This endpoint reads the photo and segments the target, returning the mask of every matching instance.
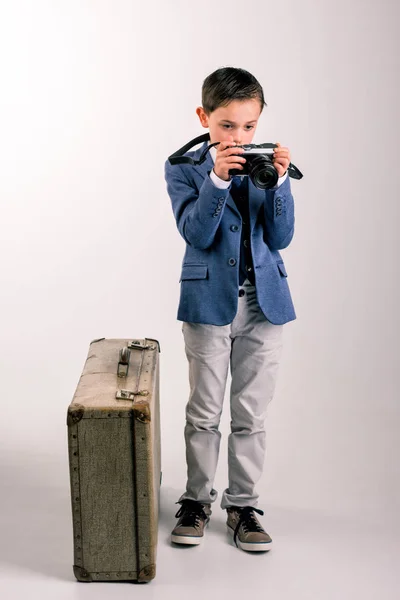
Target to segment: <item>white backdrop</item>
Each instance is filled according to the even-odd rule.
[[[262,84],[267,101],[254,142],[279,141],[290,148],[293,161],[305,175],[302,181],[292,181],[296,219],[295,235],[289,247],[282,251],[298,319],[285,326],[283,360],[275,397],[268,410],[266,467],[259,487],[261,507],[332,516],[398,531],[399,493],[399,289],[398,246],[399,200],[398,184],[399,96],[399,6],[394,0],[214,1],[192,2],[180,0],[137,2],[127,0],[5,1],[0,7],[1,337],[0,353],[2,413],[0,428],[3,547],[0,558],[7,567],[46,573],[46,561],[52,556],[54,572],[69,578],[71,545],[66,416],[91,340],[98,337],[151,337],[160,340],[164,507],[168,529],[174,525],[175,504],[185,485],[184,410],[188,395],[188,371],[180,322],[176,320],[184,242],[177,231],[162,171],[166,157],[193,137],[204,133],[194,109],[201,104],[201,84],[207,75],[221,66],[237,66],[251,71]],[[216,485],[220,493],[226,485],[226,441],[229,430],[229,407],[226,401],[221,428],[223,435]],[[46,552],[32,564],[36,538],[46,532]],[[61,522],[66,549],[54,559]]]

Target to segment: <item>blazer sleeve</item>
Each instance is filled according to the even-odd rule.
[[[208,173],[199,190],[189,176],[180,165],[171,165],[167,159],[164,168],[164,174],[167,185],[167,189],[172,205],[174,215],[179,232],[187,244],[197,249],[205,249],[212,245],[221,220],[229,190],[217,188],[212,182]]]
[[[290,179],[288,176],[283,183],[278,188],[265,190],[264,210],[265,222],[264,240],[271,250],[278,250],[286,248],[290,243],[294,234],[295,219],[294,210],[294,200],[291,191]]]

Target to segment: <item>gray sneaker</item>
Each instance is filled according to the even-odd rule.
[[[237,547],[247,551],[269,551],[272,545],[272,539],[262,527],[254,513],[265,514],[260,510],[251,506],[241,507],[232,506],[227,508],[227,528],[229,533],[232,537]]]
[[[179,518],[177,524],[171,534],[171,541],[180,544],[197,545],[201,543],[204,537],[204,529],[210,520],[211,510],[211,505],[202,503],[189,499],[185,499],[176,503],[182,505],[174,517]]]

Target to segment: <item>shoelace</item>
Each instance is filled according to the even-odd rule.
[[[240,510],[240,515],[239,520],[234,532],[234,542],[237,546],[236,538],[240,527],[243,523],[243,530],[246,532],[264,532],[263,528],[261,527],[256,518],[253,511],[257,512],[258,514],[263,515],[264,513],[263,511],[254,507],[250,506],[235,510]]]
[[[208,517],[205,512],[201,503],[188,499],[181,501],[181,506],[175,516],[177,518],[183,517],[179,525],[191,527],[199,525],[200,518],[207,520]],[[176,504],[180,504],[177,501]]]

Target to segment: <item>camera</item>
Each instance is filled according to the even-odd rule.
[[[234,147],[244,148],[244,152],[238,155],[246,159],[246,163],[242,163],[243,169],[230,169],[228,174],[232,176],[239,175],[248,175],[255,186],[260,189],[269,189],[274,187],[278,183],[279,175],[273,164],[272,158],[275,149],[278,146],[269,142],[262,144],[256,144],[238,145]]]
[[[243,169],[229,169],[229,175],[248,175],[255,186],[260,189],[269,189],[274,187],[278,183],[279,175],[273,164],[273,159],[274,148],[279,147],[275,144],[271,143],[265,143],[261,144],[237,145],[246,151],[237,156],[242,156],[246,159],[246,163],[242,163]],[[216,142],[207,145],[197,160],[184,154],[199,143],[205,142],[210,140],[210,134],[206,133],[191,140],[181,148],[169,156],[168,160],[171,165],[182,164],[200,165],[204,163],[207,154],[213,146],[217,146],[220,142]],[[304,176],[299,169],[292,163],[289,163],[288,170],[289,177],[296,179],[300,179]]]

